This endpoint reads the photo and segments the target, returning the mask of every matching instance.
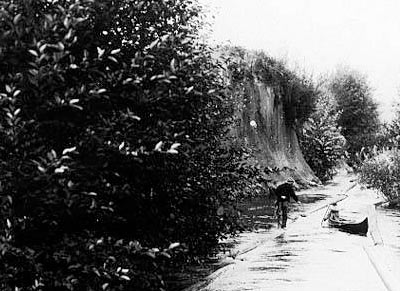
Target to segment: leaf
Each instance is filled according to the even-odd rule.
[[[189,94],[192,90],[193,92],[194,87],[195,86],[192,86],[188,88],[185,88],[186,94]]]
[[[97,268],[93,268],[93,272],[99,277],[101,277],[101,275]],[[93,246],[92,248],[89,247],[89,251],[91,249],[93,249],[94,246],[95,245],[90,245]]]
[[[64,51],[65,49],[65,47],[63,43],[62,42],[58,42],[57,45],[60,51]]]
[[[163,74],[156,74],[158,75],[154,75],[149,79],[152,81],[158,79],[159,79],[165,78],[165,75]]]
[[[27,71],[33,76],[36,77],[38,75],[39,71],[35,69],[31,69]]]
[[[86,20],[86,18],[80,17],[78,18],[76,18],[75,21],[76,23],[80,23]]]
[[[132,78],[128,78],[123,81],[123,85],[125,85],[130,83],[134,80]]]
[[[176,242],[175,243],[171,243],[168,248],[170,250],[171,250],[180,246],[180,243]]]
[[[116,63],[118,63],[118,60],[116,58],[112,56],[108,56],[108,59]]]
[[[62,153],[62,155],[64,155],[68,153],[73,152],[76,150],[76,146],[69,148],[65,148]]]
[[[64,27],[68,29],[70,26],[71,22],[69,18],[70,17],[65,17],[63,23],[64,26],[66,26]]]
[[[37,52],[35,50],[29,49],[28,52],[32,55],[36,57],[38,57],[39,56]]]
[[[158,39],[154,41],[148,46],[149,51],[150,50],[152,49],[158,44],[159,40]]]
[[[20,20],[21,20],[22,14],[20,13],[16,15],[13,20],[13,24],[16,25],[17,25]]]
[[[73,104],[70,106],[79,110],[83,110],[83,107],[82,106],[78,106],[78,105]]]
[[[150,251],[146,252],[145,251],[145,255],[146,255],[152,258],[153,259],[157,258],[156,257],[155,253],[153,252],[148,252]]]
[[[123,142],[119,145],[118,149],[121,151],[124,147],[125,146],[125,142]]]
[[[52,149],[50,153],[51,153],[52,157],[55,158],[57,157],[57,155],[54,149]]]
[[[161,151],[162,145],[163,147],[163,142],[161,141],[157,143],[154,149],[154,151]]]
[[[175,73],[176,71],[176,60],[177,59],[173,58],[170,63],[170,65],[171,71]]]
[[[61,166],[57,168],[54,170],[54,173],[63,173],[70,168],[66,167],[68,166]]]
[[[166,252],[162,252],[159,254],[169,259],[171,258],[171,255]]]
[[[21,92],[21,90],[16,90],[15,92],[14,90],[13,97],[17,97]]]
[[[77,99],[71,99],[69,102],[69,104],[74,104],[79,102],[81,100]]]
[[[64,37],[65,40],[69,40],[72,36],[72,29],[69,29],[68,32]]]
[[[120,53],[121,49],[116,49],[114,50],[113,50],[109,53],[112,55]]]
[[[128,281],[131,280],[127,275],[121,275],[120,278]]]

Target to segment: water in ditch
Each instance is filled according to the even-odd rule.
[[[333,228],[325,227],[321,222],[325,209],[321,209],[305,217],[300,217],[289,225],[285,231],[274,228],[243,234],[239,239],[239,246],[247,246],[238,251],[233,263],[220,271],[203,290],[223,291],[254,290],[273,291],[299,290],[372,291],[386,290],[379,276],[369,260],[364,248],[372,245],[370,237],[345,233]],[[400,261],[400,212],[393,210],[378,209],[378,224],[385,244],[394,250]],[[368,205],[376,198],[374,192],[357,189],[349,193],[349,198],[340,203],[341,214],[356,219],[360,219],[367,214]],[[295,207],[291,212],[292,218],[298,216],[298,212],[308,213],[322,205],[334,195],[326,188],[324,193],[317,194],[325,197],[321,200],[316,202],[311,198],[317,193],[304,193],[300,196],[305,204]],[[330,190],[335,190],[337,195],[338,189],[334,187]]]

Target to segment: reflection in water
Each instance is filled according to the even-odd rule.
[[[213,281],[206,289],[211,291],[238,291],[246,290],[279,291],[310,290],[339,291],[382,291],[386,289],[370,262],[363,247],[372,244],[369,237],[348,234],[332,228],[325,228],[320,225],[324,209],[304,218],[300,217],[284,231],[273,228],[270,232],[244,234],[243,239],[247,241],[263,241],[262,245],[237,258],[234,267]],[[378,217],[378,223],[382,231],[382,236],[385,243],[392,246],[400,257],[400,213],[392,210],[379,210]],[[357,196],[357,204],[352,208],[351,200],[346,202],[346,215],[353,216],[365,215],[363,206],[358,206],[361,198]],[[310,205],[305,204],[300,209],[306,212],[317,206],[323,195],[318,194],[311,197],[309,201],[318,201]],[[300,196],[303,203],[308,200],[304,196]]]

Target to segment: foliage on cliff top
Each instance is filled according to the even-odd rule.
[[[200,25],[199,8],[190,1],[180,0],[157,1],[101,0],[56,0],[52,1],[15,0],[0,2],[0,138],[0,251],[0,290],[38,290],[162,290],[166,288],[161,274],[170,257],[189,252],[189,257],[208,251],[222,236],[236,231],[237,214],[231,202],[243,179],[235,164],[238,152],[223,141],[232,113],[229,97],[225,93],[222,80],[209,48],[198,41],[197,32]]]
[[[251,51],[238,47],[224,47],[223,52],[229,72],[231,81],[234,86],[240,86],[247,82],[254,82],[258,80],[262,81],[266,86],[272,87],[280,98],[280,102],[282,102],[285,114],[285,121],[290,125],[300,128],[314,110],[318,95],[318,91],[311,79],[304,74],[300,74],[290,70],[284,62],[271,57],[261,51]]]

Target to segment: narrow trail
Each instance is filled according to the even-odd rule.
[[[374,191],[362,189],[351,180],[355,178],[342,172],[327,186],[306,190],[299,193],[300,200],[307,201],[307,197],[311,195],[324,195],[324,199],[310,204],[304,203],[300,209],[292,211],[292,218],[297,218],[289,224],[286,230],[274,229],[262,232],[250,232],[242,234],[238,239],[238,243],[226,259],[227,265],[214,273],[202,282],[186,290],[220,291],[253,290],[273,291],[306,290],[365,291],[396,290],[391,277],[390,271],[399,270],[396,266],[391,270],[379,270],[382,266],[382,255],[389,250],[376,246],[370,235],[366,237],[348,234],[331,228],[325,228],[321,226],[321,220],[325,210],[323,206],[332,201],[342,199],[345,192],[349,196],[338,204],[341,212],[347,216],[354,217],[366,216],[372,205],[380,199]],[[395,261],[400,261],[400,251],[396,257],[388,253],[384,256],[389,256]],[[300,212],[308,215],[305,217],[299,216]]]

